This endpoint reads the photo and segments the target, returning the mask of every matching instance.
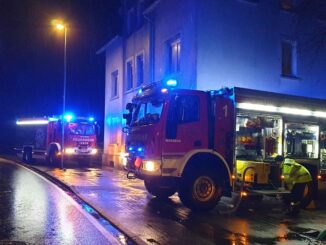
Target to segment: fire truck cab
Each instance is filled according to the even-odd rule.
[[[270,186],[281,186],[279,163],[275,162],[276,156],[290,157],[306,166],[314,178],[315,188],[317,188],[317,179],[325,168],[326,101],[273,93],[239,88],[217,90],[208,92],[193,90],[177,89],[177,81],[169,80],[162,83],[154,83],[142,88],[127,106],[128,113],[123,115],[127,121],[127,125],[124,129],[126,136],[126,150],[129,154],[126,167],[129,173],[138,178],[143,179],[147,189],[152,195],[162,198],[170,196],[177,192],[182,202],[189,208],[199,210],[207,210],[214,207],[223,195],[230,196],[232,191],[243,190],[244,186],[249,190],[260,189],[266,189],[265,193],[276,194],[279,190],[271,191]]]
[[[68,114],[64,116],[37,118],[23,118],[17,120],[16,141],[16,147],[15,149],[18,156],[21,157],[24,162],[30,163],[35,159],[46,159],[49,164],[56,164],[60,158],[62,153],[66,159],[68,158],[89,159],[97,156],[98,151],[96,147],[96,141],[98,130],[97,124],[94,118],[73,117],[75,116]],[[64,131],[64,137],[62,137],[63,129]],[[62,145],[64,142],[64,148]]]

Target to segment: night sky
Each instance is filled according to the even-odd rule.
[[[52,18],[63,18],[68,22],[67,49],[67,85],[66,110],[82,116],[94,116],[103,122],[104,110],[104,95],[105,59],[104,54],[96,55],[96,51],[99,49],[115,35],[119,32],[120,26],[119,12],[120,0],[33,0],[0,0],[0,120],[0,152],[6,150],[13,140],[12,134],[16,118],[37,116],[54,115],[60,114],[62,110],[63,76],[63,34],[55,30],[50,24]]]

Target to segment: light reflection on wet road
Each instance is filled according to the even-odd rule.
[[[108,244],[109,240],[100,232],[94,226],[76,207],[66,195],[53,185],[31,172],[19,166],[5,162],[4,160],[0,159],[0,244],[14,244],[14,242],[20,242],[30,244]]]
[[[207,213],[193,213],[182,205],[176,194],[164,202],[154,198],[146,192],[142,182],[138,180],[127,180],[124,172],[110,169],[103,171],[95,168],[83,169],[68,169],[64,172],[58,169],[53,169],[45,167],[38,167],[68,184],[87,201],[97,208],[115,223],[120,224],[148,244],[256,244],[307,244],[310,238],[305,239],[300,233],[308,232],[312,228],[321,229],[326,226],[325,215],[318,218],[311,217],[306,213],[296,220],[285,217],[282,213],[282,206],[279,201],[265,200],[263,205],[253,205],[253,209],[244,208],[238,215],[222,215],[218,213],[218,208]]]

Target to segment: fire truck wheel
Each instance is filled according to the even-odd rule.
[[[23,154],[23,162],[28,163],[32,163],[32,159],[33,161],[32,156],[32,152],[29,150],[25,150]]]
[[[57,155],[58,151],[56,150],[52,150],[49,152],[48,161],[49,165],[54,166],[58,164],[58,159]]]
[[[179,192],[179,196],[183,204],[193,210],[203,211],[212,209],[216,206],[220,199],[222,195],[222,188],[219,182],[219,178],[211,173],[213,171],[205,170],[201,170],[192,174],[188,173],[187,175],[182,178],[180,185]]]
[[[177,190],[177,187],[173,186],[169,187],[165,186],[163,187],[159,185],[160,184],[155,181],[149,181],[145,180],[144,183],[147,190],[150,194],[157,197],[158,198],[162,199],[166,199],[171,196],[175,194]]]

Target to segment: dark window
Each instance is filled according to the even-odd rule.
[[[111,98],[117,97],[118,95],[118,70],[117,70],[111,73]]]
[[[133,69],[132,60],[131,60],[129,61],[128,61],[126,65],[127,79],[126,90],[129,90],[133,88]]]
[[[282,75],[289,76],[295,76],[296,74],[296,48],[293,42],[289,41],[282,41]]]
[[[168,68],[168,72],[171,74],[179,73],[180,71],[180,64],[181,46],[181,42],[179,38],[175,39],[172,40],[174,41],[170,41],[167,43],[168,49],[168,65],[167,63]]]
[[[144,67],[144,56],[143,54],[139,54],[136,59],[137,75],[137,86],[139,86],[143,83]]]
[[[187,123],[197,121],[199,120],[199,100],[197,96],[192,96],[188,95],[186,96],[181,96],[177,98],[177,117],[178,123]]]

